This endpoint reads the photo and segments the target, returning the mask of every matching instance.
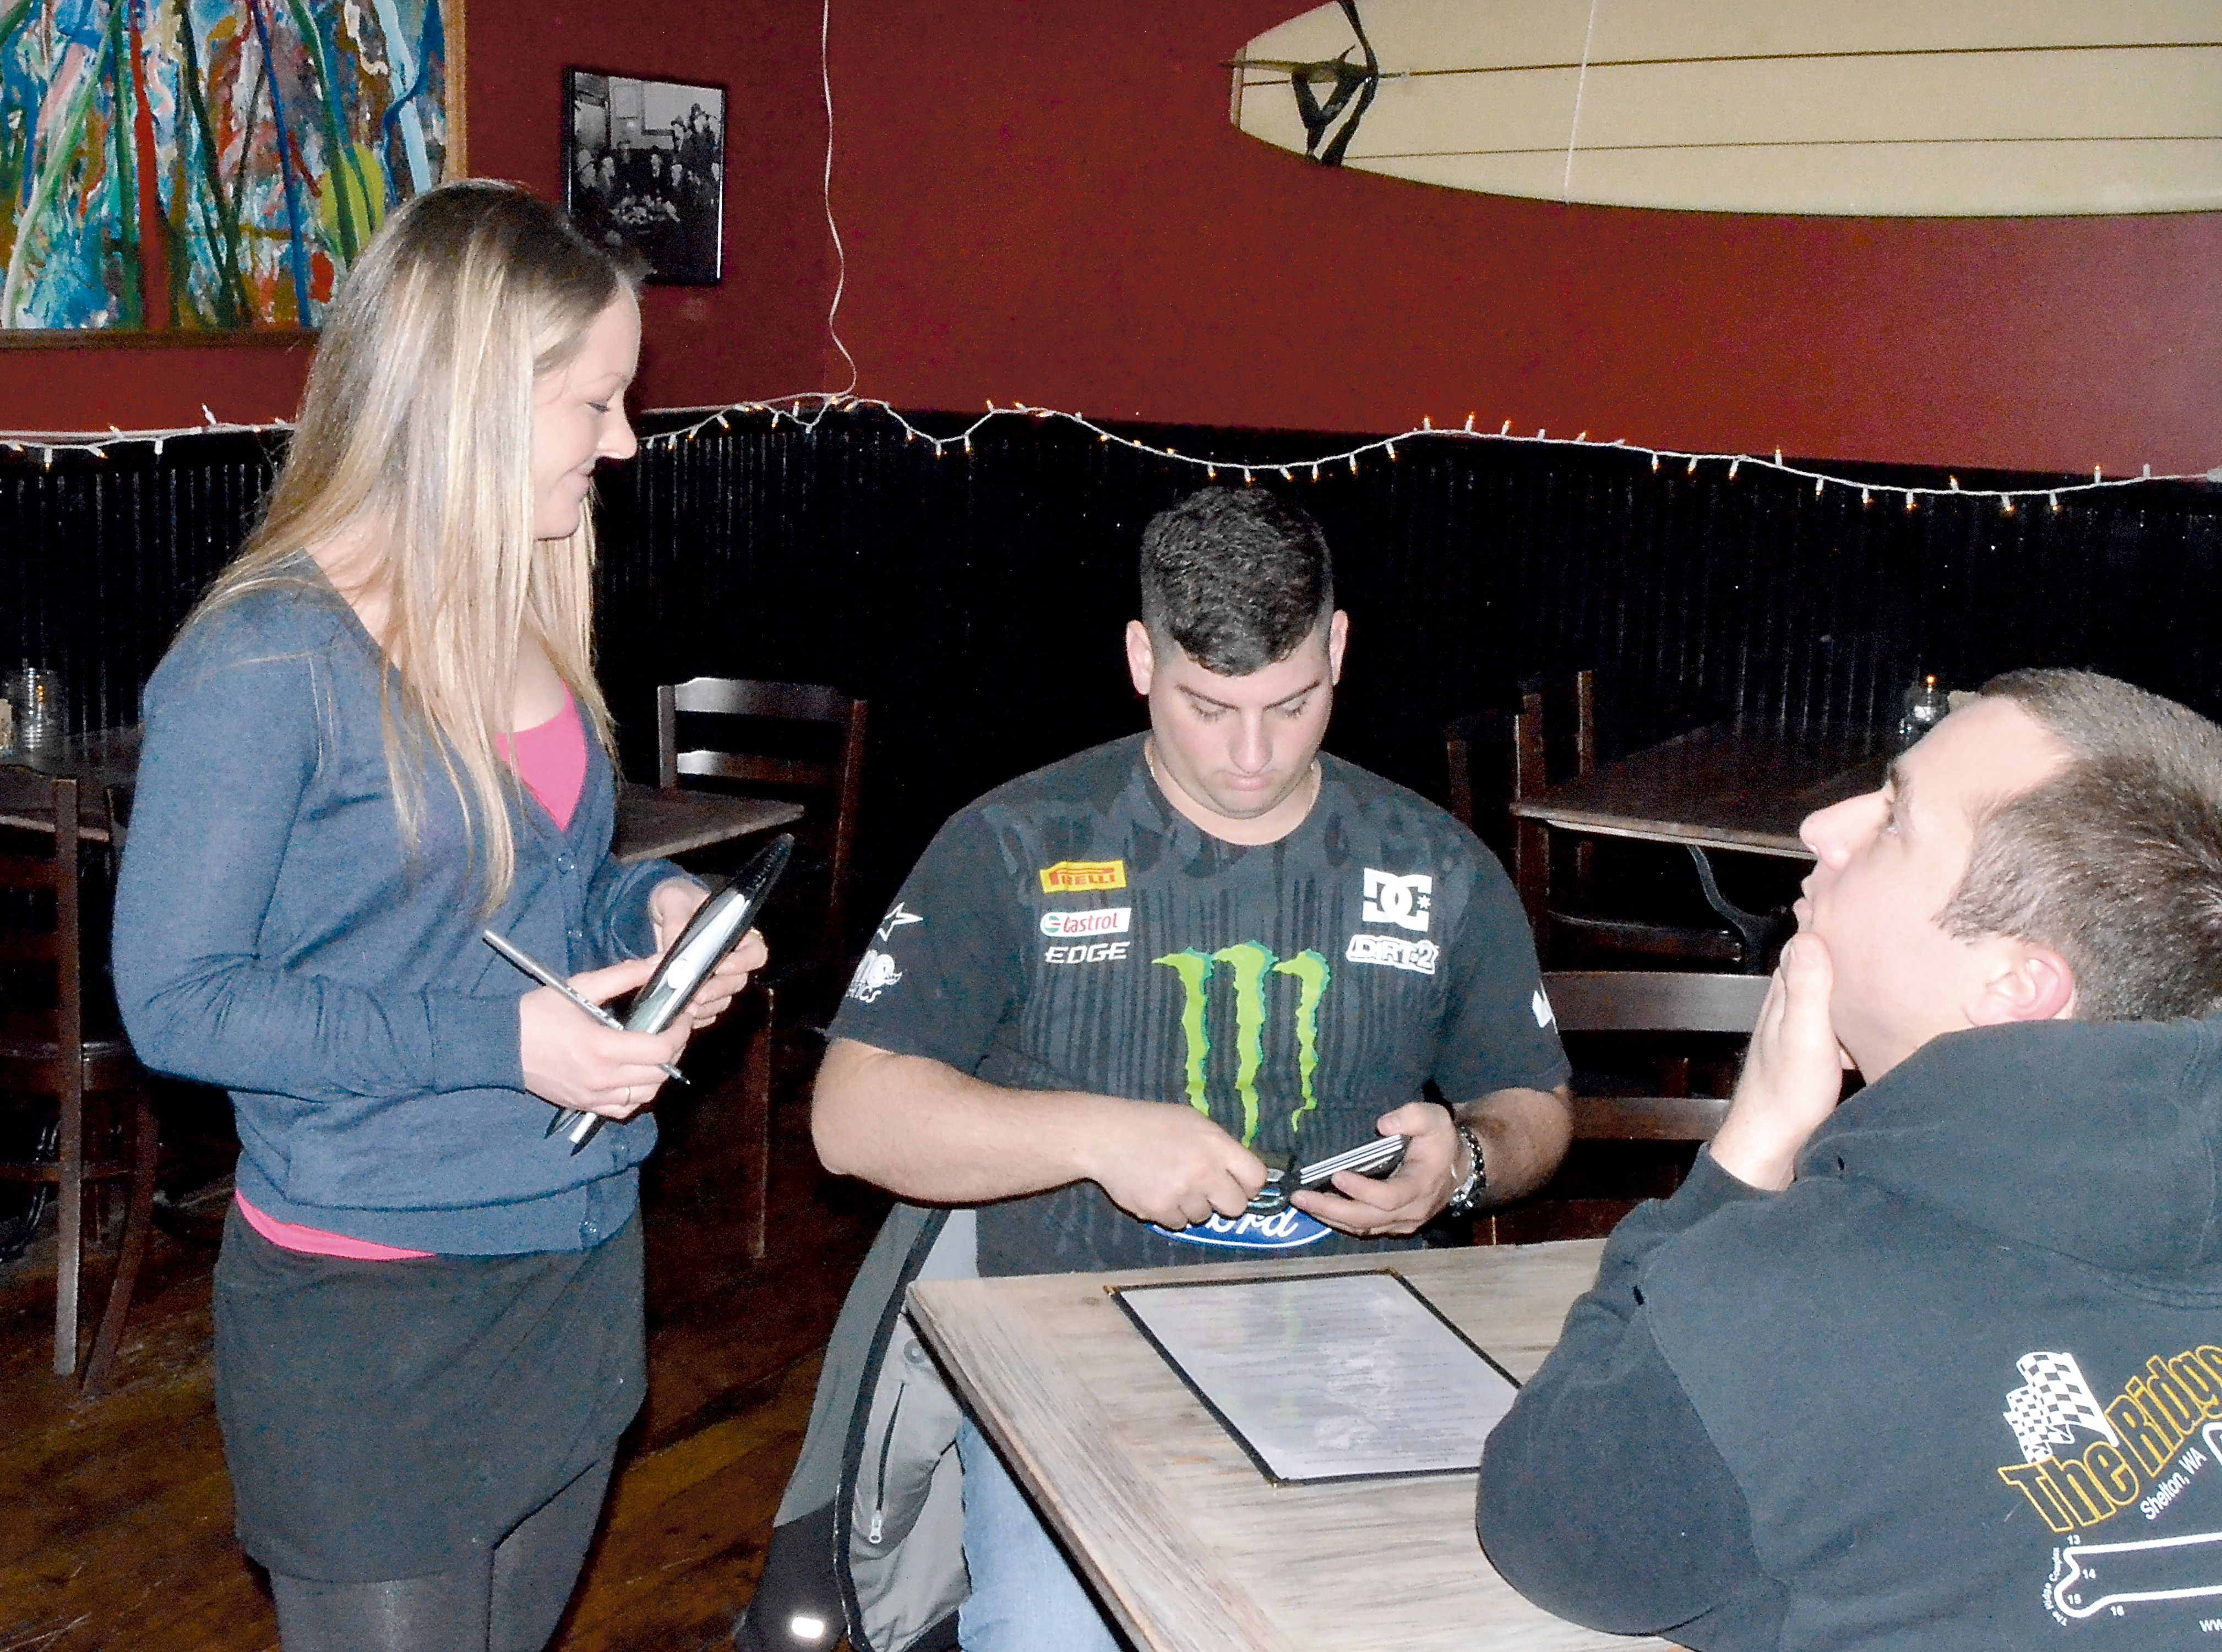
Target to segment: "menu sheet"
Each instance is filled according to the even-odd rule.
[[[1398,1273],[1378,1270],[1212,1282],[1155,1284],[1114,1288],[1120,1305],[1271,1480],[1290,1483],[1476,1472],[1486,1435],[1513,1403],[1519,1385]]]

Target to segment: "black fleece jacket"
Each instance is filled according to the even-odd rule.
[[[2035,1024],[1968,1032],[1937,1040],[1844,1105],[1808,1145],[1788,1191],[1752,1190],[1704,1158],[1677,1196],[1631,1215],[1607,1247],[1596,1287],[1571,1310],[1561,1342],[1487,1443],[1477,1518],[1488,1557],[1516,1588],[1551,1611],[1601,1630],[1662,1634],[1695,1649],[2179,1649],[2222,1639],[2222,1021],[2155,1025]]]

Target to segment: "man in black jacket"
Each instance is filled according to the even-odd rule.
[[[1817,858],[1727,1121],[1679,1192],[1623,1222],[1555,1351],[1487,1445],[1477,1521],[1489,1557],[1512,1584],[1553,1611],[1613,1632],[1656,1632],[1697,1649],[2181,1648],[2222,1627],[2222,1021],[2203,1021],[2222,1004],[2222,730],[2164,700],[2088,673],[2031,670],[1999,678],[1899,761],[1882,789],[1811,816],[1802,833]],[[1867,1087],[1838,1105],[1842,1068],[1857,1067]]]

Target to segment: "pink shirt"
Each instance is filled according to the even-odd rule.
[[[428,1258],[435,1253],[391,1247],[275,1219],[262,1212],[235,1190],[235,1200],[248,1224],[271,1243],[295,1252],[367,1260],[390,1260]]]
[[[563,709],[543,724],[499,738],[502,752],[560,830],[568,828],[583,788],[588,758],[583,722],[567,686]],[[278,1220],[261,1212],[236,1192],[234,1197],[248,1224],[273,1244],[296,1252],[367,1260],[423,1259],[434,1253],[392,1247]]]
[[[563,708],[543,724],[499,738],[502,751],[516,769],[521,780],[544,807],[559,829],[567,830],[583,787],[588,759],[583,722],[567,686]]]

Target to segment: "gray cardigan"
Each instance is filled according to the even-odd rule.
[[[484,916],[458,798],[443,773],[425,776],[417,852],[405,849],[387,773],[378,686],[381,656],[349,609],[306,562],[301,586],[251,595],[189,626],[147,686],[145,742],[116,903],[113,972],[127,1030],[148,1067],[230,1090],[241,1140],[238,1190],[269,1215],[386,1244],[455,1254],[588,1249],[620,1228],[637,1204],[637,1166],[656,1139],[651,1117],[604,1129],[574,1158],[562,1140],[543,1139],[550,1109],[522,1087],[518,999],[534,984],[479,939],[488,923],[551,968],[568,973],[653,951],[647,895],[678,870],[662,862],[620,868],[607,855],[615,816],[612,769],[591,739],[585,787],[567,830],[520,790],[510,810],[518,849],[515,886],[491,918]]]

